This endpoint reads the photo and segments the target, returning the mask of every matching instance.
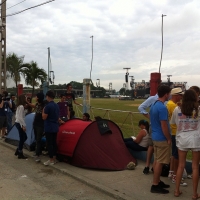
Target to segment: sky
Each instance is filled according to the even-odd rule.
[[[162,20],[161,14],[168,15],[163,20],[163,56],[160,73],[162,81],[167,81],[167,75],[172,75],[171,81],[176,82],[187,82],[187,86],[200,85],[199,73],[200,61],[200,0],[194,0],[98,0],[55,0],[55,1],[13,16],[7,17],[6,25],[7,35],[7,53],[15,53],[19,56],[24,56],[24,62],[36,61],[39,67],[48,70],[48,47],[50,47],[52,70],[55,74],[55,84],[63,84],[72,81],[83,82],[83,78],[90,78],[90,74],[92,54],[92,40],[91,36],[93,36],[93,58],[91,78],[94,84],[100,79],[100,86],[107,88],[112,82],[112,88],[118,91],[122,87],[125,82],[125,75],[126,71],[122,68],[131,68],[129,71],[129,76],[134,76],[135,82],[149,81],[151,72],[158,72],[160,63],[162,38],[161,30]],[[7,15],[39,4],[48,0],[27,0],[16,6],[9,8],[23,0],[7,0]]]

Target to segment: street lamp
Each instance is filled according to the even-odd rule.
[[[167,77],[168,83],[169,88],[170,86],[170,77],[173,75],[167,75],[168,79]]]
[[[161,18],[162,16],[162,25],[161,29],[162,35],[162,41],[161,54],[160,62],[159,69],[159,74],[160,72],[161,64],[162,60],[163,48],[163,17],[167,16],[168,15],[164,15],[162,14]]]
[[[100,79],[95,79],[97,80],[96,85],[98,87],[100,87]]]

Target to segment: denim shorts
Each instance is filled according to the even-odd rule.
[[[176,145],[176,136],[174,135],[171,136],[172,142],[172,156],[176,159],[178,160],[178,149]]]

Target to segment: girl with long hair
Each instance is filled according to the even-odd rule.
[[[200,122],[198,114],[199,112],[198,97],[196,93],[191,89],[188,89],[183,96],[182,103],[180,107],[176,107],[172,115],[171,122],[169,123],[174,124],[178,125],[177,126],[176,141],[176,145],[178,149],[179,161],[176,177],[176,187],[174,192],[174,196],[178,197],[183,193],[179,190],[183,172],[185,167],[187,153],[190,149],[192,151],[192,155],[193,185],[193,194],[192,199],[195,200],[199,198],[200,198],[200,196],[197,192],[199,176],[199,172],[200,150],[200,139],[199,128]]]
[[[144,120],[140,120],[138,126],[140,127],[140,131],[137,136],[138,137],[125,138],[124,140],[126,147],[133,150],[134,151],[147,151],[147,150],[149,143],[149,125],[148,121]]]
[[[25,111],[24,107],[26,103],[26,98],[23,94],[19,96],[18,99],[16,114],[16,119],[15,123],[17,130],[18,128],[19,138],[19,144],[17,149],[16,150],[15,155],[18,156],[18,159],[24,159],[28,158],[24,156],[23,153],[23,147],[24,143],[27,139],[26,129],[25,116]]]

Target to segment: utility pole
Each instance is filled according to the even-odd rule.
[[[3,90],[6,90],[6,2],[5,0],[1,0],[1,4],[0,9],[1,7],[0,15],[1,13],[0,22],[0,92],[1,94]]]

